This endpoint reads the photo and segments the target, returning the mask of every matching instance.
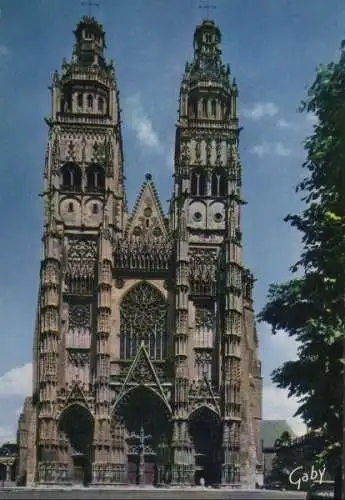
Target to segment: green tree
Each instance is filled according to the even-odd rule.
[[[314,82],[310,87],[306,100],[302,103],[301,111],[315,114],[317,120],[313,133],[305,142],[306,159],[303,165],[305,176],[298,184],[296,191],[301,193],[305,207],[299,215],[287,215],[285,220],[302,233],[302,250],[300,259],[291,270],[300,275],[285,283],[269,286],[268,302],[258,317],[272,326],[272,332],[283,331],[299,343],[298,360],[286,362],[272,373],[272,380],[278,387],[288,389],[289,395],[299,398],[300,405],[296,415],[301,416],[308,426],[314,429],[322,429],[326,441],[325,459],[329,467],[336,467],[339,472],[340,447],[342,434],[342,342],[344,338],[345,292],[345,42],[342,42],[339,61],[319,68]],[[341,498],[338,491],[336,497]]]
[[[292,445],[292,441],[289,432],[285,431],[275,442],[274,446],[275,450],[275,457],[272,464],[272,468],[271,472],[269,476],[269,481],[273,483],[279,483],[285,487],[285,488],[289,488],[291,486],[289,482],[289,475],[291,471],[295,468],[296,462],[295,450]]]

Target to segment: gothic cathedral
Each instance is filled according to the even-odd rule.
[[[259,431],[261,415],[262,382],[252,298],[254,277],[242,264],[242,235],[240,226],[241,194],[241,167],[238,150],[239,126],[236,108],[238,89],[221,57],[221,33],[213,21],[204,20],[194,32],[194,59],[186,65],[181,85],[176,136],[174,185],[168,217],[164,214],[153,179],[147,173],[131,214],[126,201],[119,93],[113,64],[105,59],[105,32],[94,18],[84,17],[75,30],[75,46],[71,62],[64,62],[60,73],[55,72],[51,86],[52,116],[47,121],[49,136],[44,172],[45,219],[33,356],[33,395],[26,399],[19,421],[19,480],[20,484],[157,485],[181,486],[199,484],[254,488],[261,457]]]

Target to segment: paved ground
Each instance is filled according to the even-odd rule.
[[[17,488],[7,489],[3,487],[0,491],[0,499],[7,500],[80,500],[84,499],[101,500],[164,500],[237,500],[244,499],[263,500],[304,500],[306,495],[302,492],[286,492],[257,490],[253,491],[239,490],[217,490],[193,488],[191,489],[149,489],[145,488],[139,489],[134,488],[128,489],[98,489],[94,488],[84,489],[80,488],[52,489],[45,488],[39,489]]]

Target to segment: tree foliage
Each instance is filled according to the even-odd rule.
[[[319,68],[314,82],[309,89],[306,100],[302,103],[301,112],[313,113],[317,120],[312,134],[305,142],[306,159],[303,165],[304,176],[295,190],[301,194],[305,207],[300,214],[288,215],[285,220],[302,233],[302,249],[300,259],[292,269],[293,273],[299,272],[299,276],[285,283],[270,285],[267,303],[258,318],[270,324],[273,332],[284,331],[299,343],[297,360],[287,362],[273,372],[272,379],[278,387],[288,389],[289,395],[299,398],[300,404],[297,412],[311,428],[323,430],[328,447],[328,460],[338,454],[341,440],[342,400],[342,342],[344,338],[345,296],[345,44],[343,41],[339,61]]]
[[[275,451],[275,456],[272,463],[272,468],[269,474],[268,479],[268,483],[278,483],[287,488],[290,486],[289,481],[289,475],[291,471],[295,468],[296,464],[296,460],[295,451],[293,447],[291,447],[292,441],[289,432],[284,431],[280,437],[276,440],[274,445]]]

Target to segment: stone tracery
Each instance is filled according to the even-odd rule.
[[[166,355],[166,323],[167,305],[165,299],[157,289],[148,283],[140,283],[136,285],[126,294],[121,303],[120,310],[121,317],[120,322],[120,356],[122,359],[133,358],[136,354],[142,342],[143,342],[150,358],[156,360],[165,359]]]

